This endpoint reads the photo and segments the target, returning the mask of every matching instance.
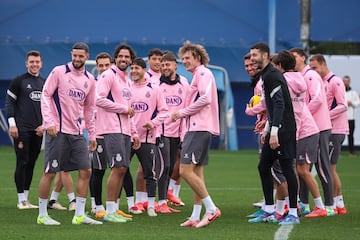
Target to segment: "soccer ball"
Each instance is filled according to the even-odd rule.
[[[253,95],[249,101],[249,107],[253,107],[257,105],[259,102],[260,104],[261,98],[261,96],[259,95],[254,95],[254,97]]]

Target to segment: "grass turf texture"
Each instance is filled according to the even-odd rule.
[[[148,217],[146,213],[134,216],[133,222],[125,223],[106,223],[98,226],[90,225],[72,225],[71,220],[74,212],[65,211],[49,210],[49,215],[61,222],[61,226],[52,226],[36,225],[38,210],[20,210],[16,209],[17,197],[13,174],[15,166],[15,157],[12,147],[0,147],[0,210],[1,214],[0,223],[1,228],[0,239],[49,239],[53,240],[60,239],[159,239],[253,239],[274,239],[275,232],[279,229],[280,225],[267,223],[253,224],[248,223],[246,216],[256,210],[251,204],[260,199],[262,195],[257,170],[257,153],[253,151],[228,152],[224,151],[211,151],[210,158],[210,164],[206,169],[205,174],[207,186],[211,196],[222,212],[221,218],[209,226],[201,229],[183,228],[179,226],[192,213],[192,195],[191,190],[187,184],[183,182],[180,195],[187,206],[180,208],[183,212],[176,214],[160,214],[154,218]],[[310,219],[301,218],[301,224],[294,227],[288,239],[360,239],[360,210],[359,203],[360,197],[359,182],[360,158],[348,157],[347,153],[343,153],[338,165],[338,171],[342,179],[344,200],[349,214],[330,217]],[[37,162],[29,198],[32,203],[37,205],[38,184],[42,171],[43,152]],[[68,201],[64,189],[59,199],[64,206],[68,206]],[[120,209],[127,211],[127,205],[123,191]],[[137,159],[133,159],[130,171],[135,172],[138,163]],[[90,212],[90,201],[88,197],[86,210]],[[73,173],[74,183],[77,175]],[[313,207],[312,197],[309,201]],[[102,198],[105,204],[105,197]]]

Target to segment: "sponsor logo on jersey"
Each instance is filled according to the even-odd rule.
[[[36,101],[40,101],[41,97],[41,91],[33,91],[29,93],[29,96],[31,100]]]
[[[170,106],[178,106],[182,103],[182,99],[178,96],[172,95],[174,96],[167,96],[165,99],[166,104]]]
[[[148,104],[147,104],[143,102],[135,102],[131,104],[131,106],[135,111],[136,112],[146,112],[149,108]]]
[[[130,90],[128,88],[124,88],[122,91],[122,97],[127,100],[130,100],[132,95]]]
[[[85,92],[81,90],[72,88],[73,89],[69,89],[68,93],[68,97],[69,96],[73,99],[77,101],[81,101],[85,99]]]

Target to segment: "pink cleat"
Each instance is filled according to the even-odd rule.
[[[183,223],[179,225],[182,227],[196,227],[197,223],[198,225],[200,221],[199,220],[191,221],[190,219],[186,221]]]
[[[215,220],[219,218],[221,215],[221,211],[217,208],[215,212],[213,213],[206,213],[202,219],[195,227],[198,228],[205,227],[207,226]]]

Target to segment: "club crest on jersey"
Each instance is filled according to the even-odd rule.
[[[28,89],[32,89],[32,87],[29,83],[26,88]]]
[[[122,91],[122,97],[127,100],[130,100],[132,95],[131,96],[131,92],[128,88],[124,88]]]
[[[178,106],[182,103],[182,99],[178,96],[172,95],[174,96],[167,96],[165,99],[166,104],[170,106]]]
[[[88,85],[87,80],[84,85],[84,88],[88,88]]]
[[[181,95],[182,93],[182,89],[180,87],[178,90],[178,94]]]
[[[41,97],[41,91],[33,91],[29,94],[29,98],[33,100],[34,101],[40,101]]]
[[[72,88],[73,89],[69,89],[68,93],[68,97],[69,96],[76,101],[81,101],[85,99],[85,92],[81,90]]]
[[[148,98],[152,97],[151,96],[150,92],[149,91],[144,95]]]
[[[143,102],[135,102],[131,104],[131,106],[135,111],[136,112],[146,112],[149,108],[148,104],[147,104]]]

